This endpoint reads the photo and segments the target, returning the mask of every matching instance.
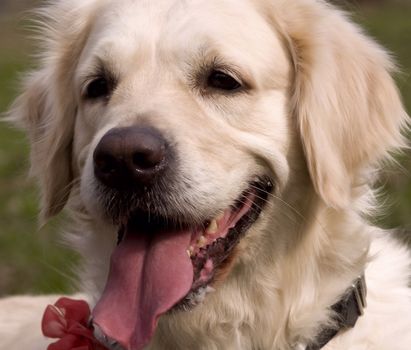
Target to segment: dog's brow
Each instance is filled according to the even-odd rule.
[[[118,74],[115,73],[115,68],[114,70],[112,65],[108,61],[104,60],[100,57],[96,57],[92,64],[89,65],[86,70],[80,73],[80,78],[81,86],[84,86],[88,82],[93,79],[97,77],[103,77],[110,81],[113,84],[119,80]]]
[[[253,86],[252,81],[253,81],[250,73],[246,69],[235,62],[231,62],[231,61],[220,54],[212,54],[214,55],[207,54],[206,50],[202,49],[197,55],[199,57],[198,62],[200,62],[197,68],[195,66],[196,72],[191,78],[196,81],[200,81],[209,75],[213,70],[217,70],[228,73],[241,82],[243,86],[248,87],[248,88]],[[194,66],[192,63],[190,66]]]

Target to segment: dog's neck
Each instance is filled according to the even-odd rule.
[[[367,303],[367,288],[364,274],[354,281],[350,287],[338,302],[330,307],[330,308],[334,313],[332,317],[334,321],[331,325],[324,325],[324,327],[317,336],[315,340],[312,344],[306,345],[300,344],[299,348],[306,350],[319,350],[329,343],[332,339],[336,337],[340,331],[348,330],[354,327],[359,317],[363,316]]]
[[[370,227],[360,218],[360,212],[353,209],[341,210],[330,209],[314,194],[304,207],[300,208],[303,218],[299,221],[300,225],[294,232],[296,238],[291,249],[284,255],[279,274],[282,288],[282,295],[280,301],[282,312],[286,317],[283,324],[287,326],[285,340],[278,348],[290,348],[290,344],[295,344],[301,342],[305,344],[314,344],[322,330],[333,322],[332,306],[337,304],[347,292],[354,281],[364,273],[368,255]]]

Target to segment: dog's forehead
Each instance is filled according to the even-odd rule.
[[[237,1],[231,0],[158,0],[154,2],[145,0],[118,0],[106,2],[100,7],[101,11],[98,20],[101,28],[109,28],[110,31],[117,31],[122,34],[138,35],[142,33],[150,33],[154,36],[163,36],[167,33],[174,35],[183,32],[200,30],[202,28],[209,30],[213,28],[222,30],[227,32],[232,31],[241,32],[248,28],[252,30],[254,26],[259,24],[256,8],[252,1],[248,0]]]
[[[167,61],[181,62],[186,60],[188,53],[198,57],[198,52],[223,52],[228,59],[241,60],[240,65],[252,67],[262,63],[265,73],[269,65],[278,72],[272,72],[279,78],[281,72],[287,78],[288,59],[279,35],[264,19],[255,6],[253,1],[215,0],[162,0],[154,2],[145,0],[132,1],[128,0],[112,1],[101,7],[101,13],[96,19],[93,27],[91,45],[85,50],[99,52],[99,56],[109,56],[114,51],[119,52],[115,59],[135,59],[139,55],[162,57]],[[275,65],[271,64],[275,58]],[[125,61],[124,65],[130,63]]]

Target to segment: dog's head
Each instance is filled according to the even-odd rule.
[[[129,1],[63,0],[43,10],[46,24],[44,52],[41,67],[26,79],[24,92],[15,103],[10,115],[28,129],[32,146],[32,170],[40,180],[43,196],[43,218],[55,215],[64,207],[72,192],[73,209],[99,227],[105,226],[111,235],[111,266],[105,290],[94,312],[96,323],[105,333],[129,349],[138,349],[150,340],[159,316],[167,311],[191,308],[217,280],[222,283],[241,262],[252,265],[258,254],[272,252],[276,233],[269,227],[279,227],[276,209],[281,205],[299,205],[312,187],[323,203],[338,210],[355,200],[368,171],[390,151],[402,145],[401,130],[407,118],[390,75],[392,63],[383,50],[369,40],[339,12],[317,1],[304,0],[282,1],[255,0],[159,1],[154,5],[147,1]],[[101,268],[108,274],[107,261]]]

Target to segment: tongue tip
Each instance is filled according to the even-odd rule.
[[[100,344],[104,346],[108,349],[129,350],[132,349],[131,344],[127,341],[124,339],[122,340],[118,339],[114,339],[108,336],[109,332],[105,332],[103,326],[96,320],[97,316],[94,316],[93,319],[94,336]]]
[[[101,344],[106,346],[110,349],[127,350],[142,350],[147,345],[148,345],[152,338],[156,327],[156,325],[150,330],[145,330],[141,332],[137,332],[133,328],[133,333],[127,332],[115,332],[115,335],[112,334],[112,329],[108,323],[108,325],[104,323],[104,319],[99,321],[98,313],[94,318],[93,325],[95,330],[94,334],[96,338]]]
[[[108,344],[110,349],[112,348],[124,350],[143,350],[151,341],[157,328],[158,320],[165,312],[164,312],[149,316],[138,321],[134,324],[123,325],[123,327],[119,328],[119,323],[107,317],[107,313],[101,313],[98,307],[93,312],[93,325],[95,329],[94,333],[97,339],[103,344]]]

